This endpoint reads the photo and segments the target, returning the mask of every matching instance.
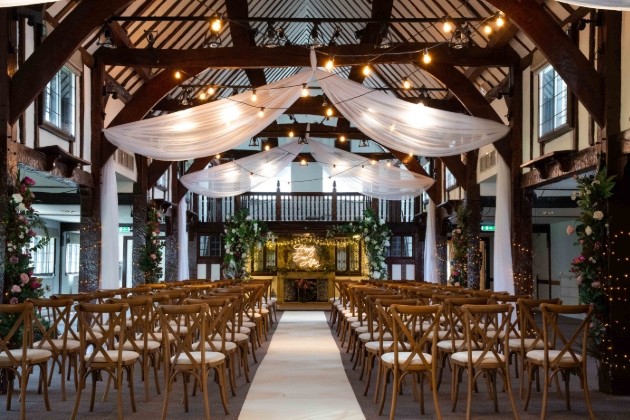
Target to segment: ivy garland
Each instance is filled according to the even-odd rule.
[[[145,279],[145,283],[149,284],[158,283],[161,279],[163,270],[161,264],[163,257],[163,243],[158,236],[161,232],[158,227],[162,220],[162,214],[155,203],[152,199],[148,204],[146,230],[146,234],[145,238],[146,244],[140,257],[139,264],[140,269],[144,272]]]
[[[606,296],[603,288],[605,257],[605,242],[609,225],[609,220],[604,213],[605,200],[611,197],[615,183],[612,181],[616,176],[607,177],[607,168],[603,167],[593,175],[588,175],[580,178],[574,175],[578,185],[578,191],[573,193],[572,198],[582,210],[575,227],[568,225],[566,234],[571,235],[575,232],[578,238],[574,245],[583,247],[581,255],[573,259],[571,271],[576,275],[576,281],[578,285],[580,301],[586,304],[590,304],[594,309],[594,314],[590,325],[589,336],[591,340],[589,347],[594,353],[601,354],[605,332],[605,319],[607,312]]]
[[[383,219],[379,219],[375,211],[371,208],[366,208],[363,213],[363,219],[358,218],[352,223],[345,225],[341,225],[329,228],[327,233],[327,237],[332,237],[337,233],[342,233],[347,234],[350,239],[357,240],[362,239],[365,245],[365,250],[368,262],[369,274],[372,278],[383,280],[387,278],[387,267],[385,263],[386,248],[390,246],[391,231]]]
[[[472,212],[463,205],[457,209],[457,217],[458,221],[457,226],[452,232],[452,236],[451,240],[453,249],[453,257],[450,262],[451,266],[451,274],[450,283],[452,286],[467,287],[468,257],[468,218]]]
[[[264,222],[253,219],[249,214],[249,209],[241,209],[234,215],[228,215],[226,219],[224,234],[224,242],[225,254],[223,266],[223,271],[226,277],[232,279],[242,279],[250,277],[247,265],[247,261],[250,254],[253,250],[254,246],[261,247],[265,246],[268,241],[275,241],[275,238]]]

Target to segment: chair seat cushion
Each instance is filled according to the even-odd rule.
[[[122,350],[122,362],[129,362],[137,360],[140,356],[136,351],[130,351]],[[105,350],[111,359],[114,363],[118,362],[119,352],[118,350]],[[106,363],[108,362],[104,355],[100,352],[94,357],[93,362],[96,363]],[[84,356],[84,360],[88,361],[92,355],[88,354]]]
[[[225,349],[222,344],[223,344],[222,341],[212,341],[213,344],[218,351],[228,351],[228,352],[236,349],[238,347],[235,343],[228,341],[225,342]],[[209,352],[216,351],[206,342],[205,348],[207,352]],[[194,350],[199,350],[200,346],[200,343],[196,343],[193,347]]]
[[[339,299],[337,298],[329,298],[329,300],[332,304],[333,303],[339,302]]]
[[[369,332],[369,327],[367,326],[358,326],[354,327],[355,324],[359,324],[358,322],[352,324],[351,327],[354,328],[355,332],[358,334]]]
[[[531,359],[536,361],[543,362],[544,360],[544,350],[535,350],[529,351],[526,355],[527,359]],[[562,356],[560,363],[575,363],[575,361],[569,352],[565,352]],[[549,350],[549,359],[550,363],[554,363],[559,356],[561,351],[559,350]],[[575,355],[579,363],[582,361],[582,356],[576,353]]]
[[[233,336],[233,342],[247,341],[248,340],[248,336],[247,334],[239,333],[234,333]],[[232,341],[232,333],[226,333],[226,340]]]
[[[364,333],[359,335],[359,339],[362,341],[366,342],[373,341],[380,338],[380,334],[381,333],[377,332],[372,333],[372,335],[368,332],[369,333]],[[384,340],[393,340],[393,339],[390,333],[385,333],[383,337]]]
[[[44,349],[27,349],[26,354],[26,358],[27,362],[37,362],[44,361],[52,357],[51,351]],[[14,349],[10,350],[6,350],[0,353],[0,364],[8,364],[11,360],[6,353],[6,351],[10,352],[13,357],[19,362],[21,362],[23,354],[21,349]]]
[[[50,340],[43,341],[38,341],[32,344],[34,348],[43,349],[53,351],[53,347],[50,342],[52,342],[58,351],[63,350],[63,339],[52,339]],[[80,342],[76,340],[72,340],[68,339],[66,343],[65,349],[71,352],[80,349]]]
[[[466,349],[467,345],[466,346],[465,340],[461,339],[457,340],[454,340],[455,344],[455,348],[453,348],[452,340],[448,340],[438,341],[437,346],[440,349],[445,350],[449,350],[453,351],[455,350]]]
[[[390,353],[386,353],[381,356],[381,360],[385,363],[390,364],[394,364],[395,358],[395,353],[391,352]],[[398,362],[402,364],[406,362],[407,359],[411,356],[411,352],[398,352]],[[422,366],[425,364],[417,353],[413,358],[411,362],[411,366]],[[426,359],[427,363],[432,363],[432,356],[426,353],[422,353],[424,358]]]
[[[361,323],[360,321],[356,321],[351,324],[351,327],[356,328],[356,327],[367,326],[367,322],[366,324],[365,320],[362,324],[364,325],[361,325]],[[373,325],[376,326],[379,324],[376,322],[374,322]]]
[[[505,359],[504,355],[499,354],[499,359],[490,351],[488,351],[481,360],[481,364],[489,364],[504,363]],[[451,359],[458,362],[463,363],[468,363],[468,352],[463,351],[461,352],[457,352],[451,355]],[[479,350],[477,351],[472,351],[471,354],[472,362],[476,364],[484,351]]]
[[[196,363],[201,363],[201,351],[191,351],[189,357],[187,353],[180,354],[177,360],[176,364],[183,365],[192,365],[193,363],[190,357],[192,357]],[[219,352],[205,351],[205,363],[213,363],[220,362],[225,360],[225,355]],[[170,360],[171,363],[174,363],[176,356],[172,356]]]
[[[380,349],[380,345],[379,341],[370,341],[365,344],[366,349],[369,351],[376,352]],[[394,341],[383,341],[383,346],[384,352],[393,352],[393,345]],[[398,348],[400,351],[409,350],[407,343],[404,347],[401,343],[398,343]]]
[[[156,341],[152,341],[148,340],[147,343],[147,349],[149,351],[158,349],[160,346],[160,342]],[[135,351],[135,348],[129,339],[123,344],[123,350]],[[144,349],[144,340],[136,340],[135,343],[138,348],[142,350]],[[113,346],[117,349],[119,348],[119,343],[117,343]]]
[[[511,348],[521,349],[521,338],[510,338],[508,341],[508,346]],[[536,339],[534,338],[524,338],[523,341],[524,349],[526,350],[531,348],[534,343]],[[535,350],[544,350],[544,343],[541,339],[537,341],[534,347]]]
[[[442,331],[438,330],[438,340],[444,340],[444,338],[448,335],[448,331]],[[432,340],[434,335],[434,331],[432,331],[428,333],[428,339],[431,340]]]
[[[494,330],[488,330],[486,333],[487,338],[492,338],[496,335],[496,331]],[[516,333],[518,332],[511,331],[509,335],[509,339],[518,339],[519,337],[520,336]],[[504,339],[505,335],[505,331],[504,330],[500,331],[499,336],[500,339]]]
[[[162,342],[163,336],[164,335],[160,332],[156,332],[151,335],[150,333],[148,339],[154,342],[153,337],[155,337],[156,342]],[[169,333],[168,334],[168,341],[170,342],[174,340],[175,338],[173,334]],[[137,335],[137,339],[140,339],[140,335]]]

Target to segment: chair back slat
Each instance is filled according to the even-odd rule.
[[[8,358],[8,362],[0,362],[0,366],[24,366],[27,362],[27,358],[26,353],[29,346],[29,342],[31,326],[31,318],[33,317],[34,307],[32,303],[26,302],[19,304],[0,304],[0,314],[4,314],[8,318],[14,318],[14,322],[12,327],[6,335],[0,337],[0,355],[6,355]],[[12,338],[17,335],[20,328],[22,332],[21,343],[21,359],[16,358],[12,350]]]

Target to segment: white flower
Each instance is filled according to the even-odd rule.
[[[586,189],[585,192],[588,196],[591,192],[589,189]]]
[[[386,247],[389,247],[390,245],[389,239],[388,241],[387,239],[384,243],[385,248]]]
[[[24,237],[23,233],[22,235],[21,233],[19,236],[20,239],[23,239]]]
[[[597,220],[601,220],[603,219],[604,215],[602,211],[595,211],[593,214],[593,218]]]
[[[593,183],[595,185],[600,184],[600,181],[598,180],[594,180]]]
[[[13,248],[12,247],[8,247],[8,251],[11,251],[9,252],[13,251]]]
[[[573,192],[571,196],[571,198],[574,202],[577,198],[577,196],[575,192]]]
[[[366,236],[365,239],[366,242],[369,242],[370,240],[369,236]]]
[[[585,229],[585,233],[588,235],[591,235],[593,232],[591,227],[589,226],[588,225]]]
[[[364,230],[365,233],[368,233],[368,229],[366,227]]]
[[[152,232],[152,236],[155,236],[153,237],[157,236],[157,233],[156,232]]]
[[[380,220],[380,224],[385,224],[385,221],[382,217]]]
[[[21,203],[23,200],[23,198],[21,194],[17,193],[15,194],[13,194],[12,199],[17,203]]]
[[[18,209],[22,211],[26,210],[26,205],[25,207],[24,203],[19,203],[18,208]]]

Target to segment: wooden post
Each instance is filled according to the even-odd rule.
[[[0,197],[4,198],[8,196],[8,192],[7,188],[11,171],[10,168],[10,141],[11,130],[9,124],[9,108],[10,78],[7,71],[8,67],[9,25],[10,8],[0,8]],[[4,223],[0,223],[0,261],[4,262],[0,266],[0,292],[2,295],[0,298],[0,303],[3,303],[4,297],[5,279],[4,266],[6,246],[6,235]],[[5,204],[4,200],[0,200],[0,213],[4,215],[5,209]]]
[[[148,160],[146,156],[135,154],[137,173],[137,179],[133,187],[133,242],[132,259],[133,263],[132,276],[132,280],[133,286],[145,283],[144,271],[141,270],[138,264],[145,247],[146,247],[146,229],[148,205],[147,201],[148,183]]]
[[[467,282],[469,287],[476,289],[480,289],[480,270],[481,264],[480,241],[481,205],[480,186],[477,181],[477,167],[479,151],[475,150],[466,154],[466,174],[467,186],[465,194],[465,200],[466,206],[470,213],[467,230],[468,240]]]
[[[276,196],[275,209],[275,220],[277,221],[281,221],[282,215],[282,208],[281,195],[280,186],[280,182],[278,179],[277,184]]]
[[[442,213],[442,209],[438,208],[436,210],[436,242],[437,264],[440,284],[447,284],[447,246],[448,244],[446,234],[443,228]],[[436,182],[436,200],[435,205],[440,204],[443,199],[443,186],[444,179],[443,172],[443,162],[439,159],[433,159],[433,173],[435,174]]]
[[[333,181],[332,199],[331,202],[331,210],[332,216],[331,214],[332,221],[337,221],[338,219],[337,198],[337,196],[336,181]]]

